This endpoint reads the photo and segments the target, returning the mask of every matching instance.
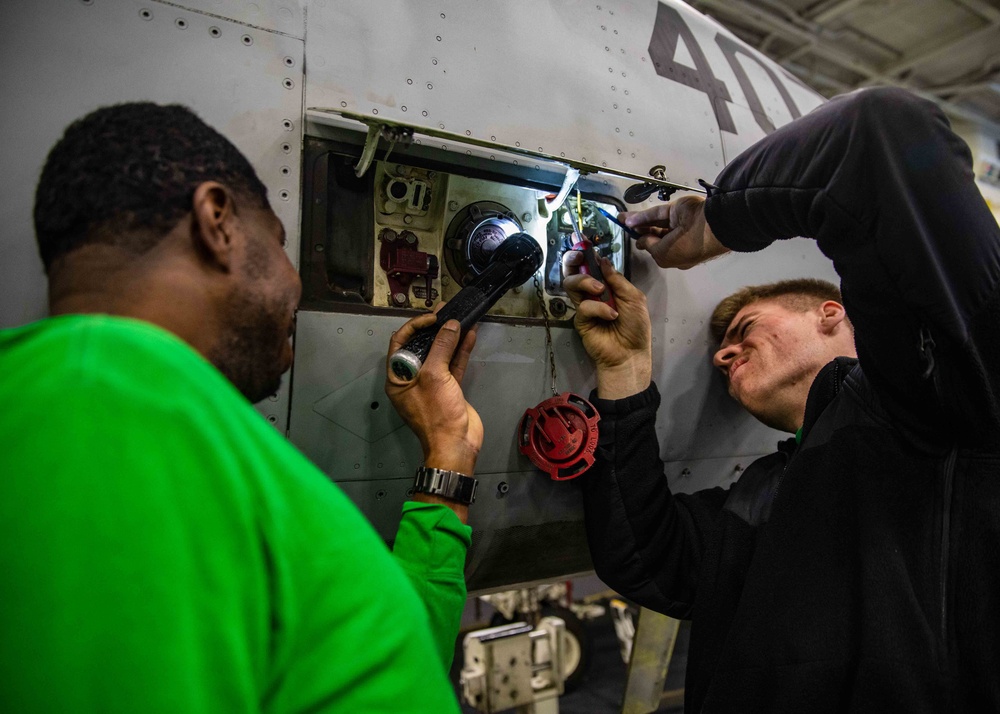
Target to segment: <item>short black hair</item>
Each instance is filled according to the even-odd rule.
[[[42,171],[35,196],[34,223],[41,257],[47,273],[56,259],[84,245],[94,243],[114,245],[139,255],[156,245],[191,208],[194,191],[199,184],[212,180],[222,183],[240,197],[260,208],[268,206],[266,189],[247,160],[234,145],[185,106],[139,102],[103,107],[73,122],[50,151]]]

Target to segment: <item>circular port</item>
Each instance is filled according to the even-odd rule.
[[[397,180],[392,180],[388,186],[388,194],[390,198],[396,201],[400,201],[405,198],[408,192],[408,187],[404,182]]]
[[[448,227],[445,238],[445,261],[451,276],[461,285],[465,285],[486,268],[492,254],[509,236],[521,231],[521,225],[514,214],[504,205],[489,201],[480,201],[461,208],[455,215]]]

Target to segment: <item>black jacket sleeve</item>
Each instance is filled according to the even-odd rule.
[[[939,108],[898,88],[862,90],[830,101],[810,114],[775,131],[740,155],[721,174],[706,204],[707,221],[722,244],[736,251],[757,251],[777,239],[799,236],[815,238],[841,276],[845,307],[853,324],[861,367],[897,424],[925,437],[994,448],[1000,416],[1000,231],[973,180],[969,148],[951,130]]]
[[[621,400],[590,399],[601,415],[597,460],[591,471],[581,477],[587,535],[596,572],[603,581],[620,593],[646,607],[680,618],[689,616],[706,543],[717,527],[727,491],[717,488],[688,495],[671,495],[663,469],[654,419],[661,399],[654,384],[643,392]]]

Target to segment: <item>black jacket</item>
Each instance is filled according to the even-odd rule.
[[[693,621],[687,671],[687,712],[1000,711],[1000,231],[972,180],[969,152],[934,106],[897,89],[861,91],[835,100],[767,137],[727,166],[706,204],[706,216],[718,239],[734,250],[755,250],[795,235],[813,236],[839,272],[848,314],[854,324],[860,362],[839,358],[820,372],[809,395],[801,445],[790,439],[749,467],[733,487],[673,496],[666,485],[655,426],[657,388],[614,402],[594,400],[602,415],[598,465],[582,478],[589,541],[597,573],[607,584],[646,607]]]

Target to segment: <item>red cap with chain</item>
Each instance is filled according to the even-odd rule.
[[[600,418],[595,408],[584,398],[570,392],[565,392],[528,409],[520,420],[517,433],[520,452],[528,457],[539,468],[548,473],[553,480],[567,480],[579,476],[592,466],[598,438],[598,423]]]

